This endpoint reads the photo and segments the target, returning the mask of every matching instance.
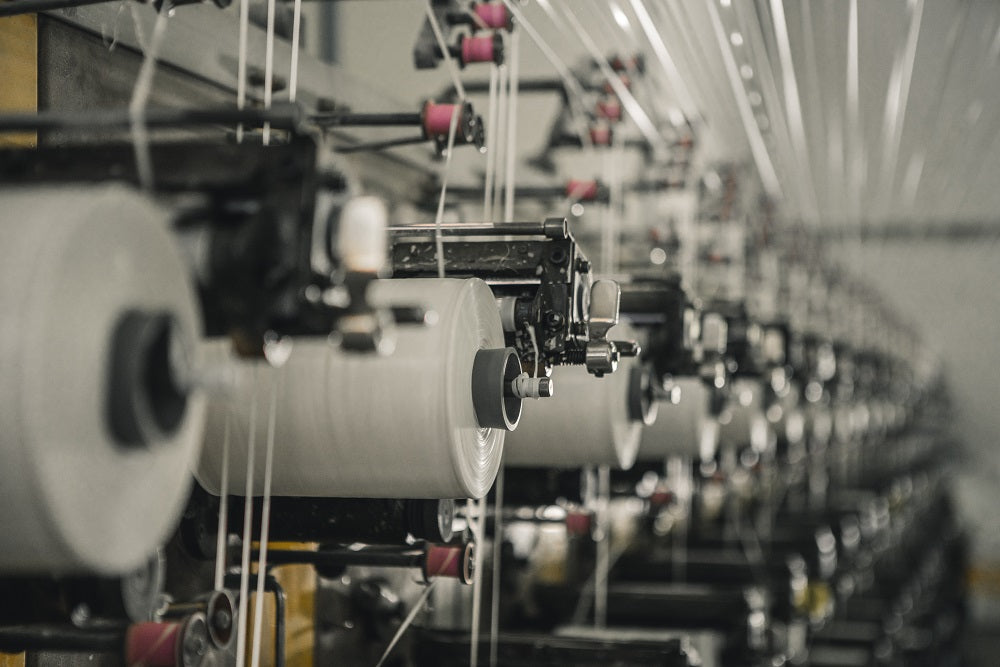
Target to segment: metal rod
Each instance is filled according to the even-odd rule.
[[[311,116],[311,121],[324,126],[357,127],[366,126],[376,127],[389,126],[420,126],[423,122],[423,115],[418,112],[395,112],[391,113],[344,113],[322,114]]]
[[[543,235],[546,231],[546,226],[544,222],[533,222],[472,223],[446,223],[439,226],[443,235],[487,236],[498,235]],[[437,227],[433,224],[415,224],[411,225],[392,226],[387,229],[391,233],[405,235],[409,234],[418,235],[429,235],[434,234]]]
[[[257,109],[215,108],[194,109],[168,108],[149,109],[145,111],[144,120],[146,126],[158,128],[186,126],[231,125],[238,123],[258,125],[268,122],[271,126],[286,129],[294,129],[300,123],[300,114],[298,105],[274,105],[270,110]],[[0,114],[0,133],[32,131],[67,130],[83,130],[97,128],[129,128],[132,121],[128,109],[109,109],[90,111],[44,111],[36,113],[10,113]]]
[[[682,180],[673,180],[663,179],[652,181],[640,181],[632,183],[626,186],[625,189],[631,192],[640,193],[645,193],[658,192],[670,189],[683,189],[686,183]]]
[[[109,652],[114,651],[120,653],[124,650],[125,628],[107,629],[81,629],[69,626],[35,625],[16,626],[0,627],[0,651],[18,653],[23,651],[50,650],[99,652]]]
[[[556,93],[566,96],[566,88],[562,79],[556,78],[533,78],[531,79],[520,79],[519,84],[519,92],[538,93]],[[464,84],[467,93],[475,93],[479,94],[488,93],[490,84],[489,80],[474,80]],[[456,93],[454,87],[450,87],[441,98],[454,97]],[[597,87],[591,86],[595,91]]]
[[[323,567],[367,566],[372,567],[403,567],[422,568],[425,556],[424,551],[346,550],[322,551],[282,551],[269,551],[268,557],[272,565],[285,564],[306,564]]]
[[[533,198],[537,199],[548,198],[558,198],[566,196],[566,186],[523,186],[515,189],[515,196],[518,198]],[[449,194],[453,195],[458,198],[477,198],[481,196],[483,191],[483,187],[460,187],[452,186],[449,190]]]
[[[363,152],[374,152],[404,146],[426,143],[431,140],[423,136],[394,139],[383,141],[362,143],[334,148],[335,152],[345,154]]]

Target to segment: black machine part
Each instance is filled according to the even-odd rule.
[[[132,447],[149,446],[173,436],[183,420],[187,405],[188,393],[184,377],[187,372],[182,366],[188,359],[187,351],[180,348],[176,320],[168,313],[131,310],[122,316],[115,330],[110,348],[110,360],[107,401],[108,424],[113,435],[120,444]]]
[[[452,524],[456,503],[451,499],[373,499],[272,497],[269,539],[281,541],[306,541],[343,544],[358,543],[381,545],[401,545],[413,540],[425,540],[437,543],[446,543],[453,537]],[[238,533],[242,531],[243,509],[245,500],[241,497],[233,497],[230,504],[229,517],[229,530]],[[254,517],[260,516],[262,499],[254,498]]]
[[[570,665],[581,667],[687,667],[691,664],[678,639],[660,641],[598,638],[562,637],[550,634],[502,632],[498,639],[497,666],[502,667],[552,667]],[[468,664],[471,646],[469,631],[460,631],[418,629],[415,650],[418,664],[437,665],[441,667],[455,667]],[[480,635],[479,651],[481,665],[489,662],[489,633]]]
[[[481,349],[476,354],[473,367],[471,388],[475,412],[479,425],[484,428],[497,428],[512,431],[518,424],[521,414],[521,398],[513,393],[512,384],[521,374],[521,365],[514,348],[507,347],[498,349]]]

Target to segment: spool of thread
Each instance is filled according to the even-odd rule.
[[[621,120],[622,116],[622,107],[620,103],[617,99],[611,99],[609,100],[602,100],[597,103],[596,108],[597,116],[606,120],[613,122],[617,122]]]
[[[182,623],[164,622],[147,622],[131,625],[126,633],[125,664],[131,666],[141,665],[145,667],[174,667],[179,664],[179,657],[181,652],[182,632]]]
[[[214,363],[228,367],[233,390],[210,403],[204,452],[195,476],[208,491],[219,494],[226,413],[231,413],[229,492],[241,494],[245,487],[250,410],[254,390],[260,406],[266,406],[278,382],[272,495],[281,496],[364,498],[460,498],[485,496],[498,471],[505,431],[479,427],[473,402],[472,376],[477,350],[504,348],[503,332],[492,291],[479,279],[411,279],[378,281],[368,291],[373,305],[409,304],[421,306],[438,316],[433,325],[399,327],[395,351],[390,356],[345,353],[324,339],[297,340],[285,365],[277,370],[263,362],[233,359],[225,343],[210,343],[205,356]],[[267,431],[266,408],[260,408],[255,441],[264,444]],[[263,489],[263,465],[255,471],[255,489]]]
[[[580,366],[557,367],[553,372],[554,396],[543,401],[527,401],[523,404],[521,421],[516,430],[507,436],[505,463],[517,467],[543,466],[565,468],[605,464],[628,469],[633,463],[638,449],[642,420],[635,418],[630,407],[631,371],[635,364],[635,358],[627,357],[621,360],[616,371],[602,378],[596,378]],[[609,331],[608,338],[615,340],[635,340],[634,332],[624,325],[618,325]]]
[[[503,63],[503,41],[499,34],[483,36],[463,36],[461,40],[461,60],[464,65],[475,63],[493,62],[499,65]]]
[[[579,536],[588,536],[592,534],[592,527],[593,516],[591,512],[583,510],[569,510],[566,515],[565,523],[568,534]]]
[[[376,273],[384,267],[386,258],[386,228],[388,216],[387,208],[382,200],[375,197],[365,196],[351,199],[344,205],[339,218],[337,241],[338,254],[346,270],[365,273]]]
[[[642,461],[661,461],[669,457],[676,456],[692,459],[710,460],[718,449],[719,427],[718,421],[711,415],[710,406],[711,396],[709,390],[701,379],[696,377],[679,377],[673,382],[680,390],[680,399],[676,406],[664,401],[660,403],[656,421],[643,429],[638,456]]]
[[[513,29],[513,18],[503,4],[499,3],[488,3],[485,2],[476,4],[473,10],[478,18],[486,28],[497,30],[505,30],[509,31]]]
[[[463,109],[461,105],[453,104],[440,104],[432,102],[427,102],[423,111],[423,129],[427,138],[440,137],[447,138],[449,133],[453,114],[457,114],[456,125],[456,139],[460,138],[463,121]]]
[[[610,146],[612,139],[612,131],[610,127],[606,125],[591,126],[590,133],[591,142],[596,146]]]
[[[9,473],[3,483],[4,502],[0,504],[0,570],[7,572],[92,572],[114,576],[138,567],[169,536],[188,494],[190,470],[197,456],[204,416],[204,400],[188,391],[184,365],[192,363],[201,326],[187,271],[168,228],[166,212],[147,198],[124,186],[10,188],[5,191],[0,223],[0,340],[0,465]]]
[[[464,584],[470,584],[473,578],[474,570],[474,543],[470,542],[463,545],[428,545],[425,554],[424,575],[426,580],[441,577],[457,579]]]
[[[125,664],[132,667],[197,667],[208,652],[210,644],[207,622],[203,613],[199,612],[191,615],[181,622],[150,622],[134,624],[126,631],[124,651]]]
[[[598,195],[599,186],[596,180],[574,180],[568,182],[566,188],[566,197],[580,201],[592,201],[596,199]]]
[[[745,378],[736,378],[733,383],[730,403],[727,409],[729,420],[721,420],[719,432],[719,446],[739,448],[750,446],[758,453],[766,452],[771,445],[770,428],[764,410],[763,402],[764,390],[760,380]]]

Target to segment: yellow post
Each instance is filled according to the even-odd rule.
[[[38,62],[37,51],[37,17],[33,15],[21,15],[12,17],[0,18],[0,111],[36,111],[38,103],[37,98]],[[11,146],[35,146],[37,142],[36,133],[0,135],[0,147]]]

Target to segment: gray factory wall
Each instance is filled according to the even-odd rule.
[[[843,245],[836,249],[839,257],[881,288],[882,293],[907,317],[918,323],[927,340],[939,352],[958,413],[957,433],[965,443],[965,451],[954,453],[959,463],[955,490],[972,538],[972,566],[989,575],[1000,569],[1000,402],[997,395],[1000,376],[1000,268],[998,262],[999,240],[986,238],[970,242],[943,239],[870,241],[858,251],[858,245]],[[979,621],[1000,625],[1000,589],[995,585],[973,587],[972,609]]]

